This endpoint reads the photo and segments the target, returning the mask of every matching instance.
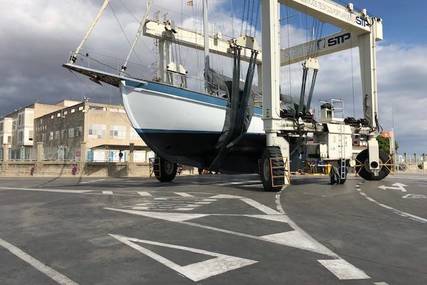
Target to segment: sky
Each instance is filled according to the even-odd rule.
[[[85,96],[96,102],[121,103],[117,89],[97,85],[62,68],[71,51],[76,48],[101,4],[102,0],[0,0],[0,116],[33,102],[52,103],[65,99],[82,100]],[[378,70],[380,113],[379,119],[384,129],[395,129],[401,153],[427,153],[427,118],[426,114],[427,98],[427,22],[424,17],[427,2],[423,0],[352,0],[356,7],[367,9],[369,14],[383,18],[385,39],[378,46]],[[132,40],[138,27],[137,21],[145,12],[145,0],[111,0],[111,5],[83,49],[93,58],[115,68],[120,67],[129,49],[128,41]],[[321,67],[314,99],[318,103],[329,98],[344,98],[346,115],[360,117],[362,103],[358,51],[355,49],[320,58]],[[210,0],[210,32],[220,32],[226,36],[236,36],[240,34],[243,0]],[[155,0],[150,16],[167,17],[173,19],[175,23],[198,31],[202,30],[200,9],[202,0],[194,0],[193,8],[183,4],[188,0]],[[139,45],[129,67],[136,76],[151,79],[155,73],[156,51],[152,39],[144,38]],[[282,7],[282,20],[281,47],[302,42],[307,38],[307,28],[301,15],[292,10],[287,14],[286,7]],[[182,62],[189,71],[191,77],[200,78],[203,64],[203,54],[183,48],[175,48],[176,59]],[[302,75],[301,65],[297,64],[281,70],[282,92],[294,95],[298,94]],[[223,73],[231,73],[230,63],[228,59],[216,57],[212,66]],[[193,79],[193,86],[201,84],[200,80]],[[292,18],[284,19],[285,15],[291,14]],[[92,61],[91,66],[98,64]]]

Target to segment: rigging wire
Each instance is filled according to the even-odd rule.
[[[123,26],[117,16],[113,7],[111,3],[110,2],[108,6],[110,7],[110,8],[116,21],[118,24],[123,35],[130,47],[132,46],[132,44],[130,40],[126,34],[126,33]],[[143,63],[143,62],[138,53],[134,52],[135,55],[140,62]]]
[[[243,35],[243,31],[245,20],[246,8],[247,4],[246,6],[247,1],[242,1],[244,2],[243,11],[243,17],[241,19],[241,30],[240,35]]]
[[[257,33],[259,20],[259,15],[261,3],[259,0],[258,3],[256,11],[255,21],[254,30],[254,34],[253,36],[255,37]]]

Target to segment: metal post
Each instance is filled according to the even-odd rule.
[[[279,40],[280,30],[279,15],[280,7],[277,0],[262,0],[262,48],[263,52],[262,57],[263,61],[262,68],[263,85],[262,83],[263,97],[263,112],[264,128],[267,138],[267,146],[274,146],[277,135],[277,126],[276,122],[280,120],[280,69],[280,44]]]
[[[203,22],[204,42],[204,47],[205,71],[205,76],[207,76],[209,69],[210,64],[209,59],[210,44],[209,43],[209,36],[208,15],[208,0],[203,0]],[[206,79],[205,84],[205,89],[208,90],[208,82]]]
[[[377,67],[376,56],[376,42],[374,33],[362,34],[364,35],[359,36],[359,51],[360,55],[361,75],[362,80],[363,102],[364,118],[368,120],[370,126],[375,129],[377,128],[378,104],[377,74],[376,71]]]
[[[168,79],[167,72],[167,65],[169,64],[170,60],[170,42],[164,39],[160,39],[162,40],[159,40],[159,57],[160,55],[159,64],[159,77],[162,83],[171,83]]]

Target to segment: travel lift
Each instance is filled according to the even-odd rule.
[[[358,174],[366,180],[382,180],[389,174],[388,156],[380,152],[376,138],[378,134],[378,101],[376,63],[376,42],[383,39],[382,19],[367,15],[366,10],[356,11],[351,3],[345,6],[330,0],[261,0],[262,12],[262,51],[256,60],[259,84],[262,88],[264,129],[266,134],[266,148],[260,162],[260,172],[265,191],[278,191],[290,182],[290,148],[289,141],[297,137],[312,135],[313,139],[306,147],[306,155],[319,158],[332,164],[331,183],[344,184],[346,179],[348,164],[355,166]],[[309,69],[314,69],[313,81],[307,102],[307,111],[311,103],[318,66],[317,57],[334,53],[355,47],[359,47],[362,82],[364,119],[356,124],[348,125],[334,118],[332,104],[324,105],[322,119],[319,123],[307,120],[302,116],[298,116],[298,120],[291,118],[281,118],[280,113],[280,67],[304,61],[304,78]],[[162,56],[169,41],[173,40],[173,43],[228,57],[234,57],[229,41],[222,39],[221,33],[211,37],[177,27],[172,28],[170,22],[148,21],[144,24],[144,35],[159,39],[161,58],[160,66],[167,66],[166,58]],[[280,50],[280,3],[340,28],[341,32],[316,40],[285,49]],[[358,155],[355,162],[352,159],[352,133],[357,133],[366,138],[368,147]],[[253,46],[243,46],[240,55],[240,60],[250,62],[253,58]],[[240,37],[237,42],[252,42],[246,37]],[[305,90],[302,90],[300,99],[304,102]],[[303,104],[300,104],[299,111],[303,111]]]

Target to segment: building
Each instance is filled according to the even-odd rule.
[[[33,147],[34,141],[34,119],[56,110],[58,110],[68,105],[79,103],[72,101],[64,101],[53,105],[36,103],[23,107],[0,118],[0,142],[8,147],[2,148],[1,157],[3,160],[3,149],[7,149],[9,153],[8,154],[9,159],[16,160],[30,160],[35,158],[35,155]]]
[[[48,113],[35,119],[35,141],[38,145],[38,149],[42,147],[44,160],[55,161],[77,161],[112,162],[127,161],[129,158],[129,153],[132,148],[133,152],[133,160],[136,162],[147,162],[154,155],[138,135],[131,125],[122,106],[93,103],[86,101]]]

